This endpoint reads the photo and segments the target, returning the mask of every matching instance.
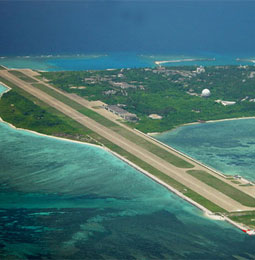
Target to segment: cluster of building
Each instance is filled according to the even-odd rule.
[[[173,75],[177,75],[181,76],[185,78],[190,78],[196,76],[198,74],[203,73],[205,72],[205,68],[202,66],[197,67],[195,71],[183,70],[179,70],[168,68],[161,66],[160,66],[156,68],[152,70],[150,70],[154,73],[161,73],[167,76]]]
[[[205,68],[202,66],[198,66],[200,67],[197,67],[195,71],[192,71],[198,74],[203,73],[205,72]]]
[[[124,81],[125,75],[121,72],[123,72],[123,68],[120,73],[116,74],[106,75],[102,76],[98,75],[93,75],[89,77],[84,78],[84,82],[87,84],[95,84],[105,82],[112,86],[113,88],[114,89],[109,89],[103,92],[104,95],[114,95],[118,92],[120,91],[122,95],[126,96],[129,94],[125,91],[128,89],[139,89],[143,90],[145,89],[143,85],[139,82],[135,81],[129,82]]]
[[[104,108],[112,113],[119,116],[125,120],[131,122],[137,122],[139,119],[136,114],[131,113],[125,110],[121,107],[122,105],[118,104],[120,105],[108,105],[104,106]],[[152,119],[157,120],[162,119],[162,116],[161,116],[157,114],[150,114],[148,117]]]
[[[180,70],[172,69],[164,67],[158,67],[152,70],[153,73],[164,74],[165,76],[169,76],[178,75],[185,78],[190,78],[196,75],[196,72]]]
[[[219,100],[215,100],[215,102],[224,105],[222,106],[227,106],[236,104],[236,102],[234,101],[229,101]],[[201,94],[201,97],[205,97],[205,98],[210,96],[211,94],[210,90],[208,89],[204,89]]]
[[[148,117],[152,119],[157,120],[162,119],[162,116],[161,116],[157,114],[150,114]]]
[[[215,102],[223,105],[224,106],[233,105],[237,103],[234,101],[229,101],[219,100],[215,100]]]
[[[109,81],[109,82],[112,86],[121,88],[122,89],[126,89],[131,88],[135,89],[138,88],[143,90],[145,89],[143,85],[136,85],[130,84],[126,82],[119,82]]]

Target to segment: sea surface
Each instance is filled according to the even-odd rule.
[[[254,13],[255,1],[174,1],[170,0],[160,1],[103,1],[99,0],[89,1],[14,1],[0,1],[0,21],[1,41],[0,56],[52,55],[59,54],[91,54],[119,52],[133,52],[143,54],[181,54],[207,53],[255,55],[255,33],[254,28],[255,18]]]
[[[22,130],[17,130],[4,123],[0,123],[0,249],[1,260],[12,256],[16,259],[155,259],[242,259],[255,259],[255,238],[248,236],[226,222],[211,220],[203,216],[202,212],[111,154],[102,149],[84,144],[76,143],[38,135]]]
[[[167,144],[201,162],[213,168],[226,174],[242,176],[251,181],[255,181],[255,160],[254,162],[255,154],[255,119],[241,119],[239,120],[231,120],[216,122],[209,122],[205,124],[200,124],[188,125],[180,127],[175,130],[158,135],[156,138],[162,142]]]
[[[89,1],[11,1],[0,1],[0,29],[1,33],[0,50],[0,64],[17,68],[27,67],[42,70],[89,70],[93,69],[149,67],[155,66],[154,61],[172,61],[165,64],[169,66],[184,65],[209,65],[244,64],[253,65],[255,61],[255,18],[254,13],[255,1],[174,1],[170,0],[160,1],[103,1],[99,0]],[[245,61],[236,60],[237,58],[245,59]]]

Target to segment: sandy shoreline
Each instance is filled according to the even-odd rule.
[[[198,61],[195,59],[178,59],[176,60],[169,60],[157,61],[153,62],[157,65],[159,65],[167,63],[174,63],[185,62]]]
[[[28,132],[41,136],[52,138],[60,140],[65,141],[76,143],[82,144],[85,145],[93,146],[98,148],[103,149],[105,150],[106,149],[102,146],[85,142],[77,141],[78,140],[73,140],[61,137],[54,136],[40,133],[32,130],[22,128],[18,128],[13,125],[12,124],[5,121],[0,117],[0,123],[4,123],[8,125],[12,128],[19,131],[24,131]]]
[[[209,59],[211,58],[185,58],[183,59],[178,59],[172,60],[174,59],[170,60],[164,60],[154,61],[155,64],[160,66],[161,64],[170,63],[175,63],[186,62],[201,61],[214,61],[217,59],[213,58]]]
[[[229,121],[235,120],[250,119],[255,119],[255,117],[240,117],[238,118],[229,118],[225,119],[211,120],[206,121],[205,123],[212,123],[216,122]],[[181,125],[182,126],[196,124],[202,124],[198,122],[192,122],[194,123],[189,123]]]
[[[3,97],[1,96],[11,90],[11,88],[1,81],[0,80],[0,84],[7,88],[6,90],[0,93],[0,98]]]
[[[209,120],[204,122],[206,123],[195,122],[182,124],[170,130],[165,131],[161,132],[155,132],[147,133],[147,135],[151,136],[155,136],[167,133],[175,130],[179,128],[184,126],[200,124],[213,123],[221,122],[226,121],[238,120],[251,119],[255,119],[255,115],[254,117],[246,117],[230,118],[225,119]]]
[[[169,190],[188,202],[193,205],[199,209],[204,212],[204,216],[214,220],[224,220],[224,218],[215,214],[198,203],[187,197],[182,193],[165,183],[164,182],[148,172],[141,168],[135,164],[131,162],[125,158],[107,148],[105,149],[117,157],[140,172],[149,177],[161,185],[165,187]]]

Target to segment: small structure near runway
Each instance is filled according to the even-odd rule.
[[[152,119],[157,120],[162,119],[162,116],[161,116],[157,114],[150,114],[148,117]]]
[[[130,113],[119,106],[117,105],[108,105],[103,107],[105,108],[105,109],[121,117],[127,121],[131,122],[135,122],[139,120],[139,118],[135,115],[137,114]]]

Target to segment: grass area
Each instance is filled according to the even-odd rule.
[[[247,184],[241,184],[238,186],[246,187],[248,187],[255,186],[249,183],[245,183]]]
[[[37,82],[37,81],[30,77],[19,71],[13,70],[9,70],[9,74],[10,73],[22,80],[29,83],[33,83]]]
[[[22,96],[13,90],[3,95],[0,101],[0,116],[4,120],[18,127],[36,131],[40,133],[51,135],[59,136],[68,137],[72,139],[84,141],[89,142],[90,138],[86,135],[91,132],[85,128],[74,126],[69,118],[65,118],[61,116],[52,114],[52,113],[38,106],[31,101]]]
[[[186,172],[203,182],[212,187],[231,198],[245,206],[251,207],[255,207],[255,199],[252,197],[243,192],[228,184],[215,177],[208,173],[204,171],[196,170],[189,170]]]
[[[6,70],[6,68],[1,65],[0,66],[0,70]]]
[[[245,212],[231,213],[227,216],[231,219],[236,222],[242,223],[252,228],[255,228],[255,211],[247,211]]]
[[[91,118],[101,124],[107,127],[129,140],[137,144],[155,154],[159,157],[180,168],[190,168],[194,167],[193,165],[165,150],[155,145],[150,142],[115,123],[101,115],[81,105],[65,96],[46,86],[42,84],[31,84],[36,87],[50,95],[59,100],[75,109],[81,113]]]
[[[225,175],[227,180],[235,180],[235,178],[231,176],[230,178],[228,175]]]
[[[35,131],[45,134],[65,137],[70,139],[88,142],[95,143],[95,141],[91,140],[90,135],[92,131],[70,118],[66,116],[57,110],[49,106],[28,93],[24,91],[12,83],[1,77],[0,76],[0,80],[10,87],[12,88],[12,90],[4,94],[0,100],[0,116],[6,121],[20,128],[24,128]]]
[[[226,211],[212,202],[208,200],[192,190],[189,189],[189,188],[170,177],[141,160],[137,158],[130,158],[131,153],[128,157],[129,160],[133,162],[137,165],[141,167],[143,169],[149,172],[153,175],[172,187],[179,191],[189,198],[193,200],[206,208],[213,212],[219,212],[223,213],[226,212]]]
[[[199,204],[203,206],[212,212],[217,213],[223,213],[228,212],[217,205],[205,198],[200,195],[192,190],[188,190],[184,195],[188,197]]]
[[[235,180],[231,180],[232,183],[237,184],[241,184],[241,182]]]

